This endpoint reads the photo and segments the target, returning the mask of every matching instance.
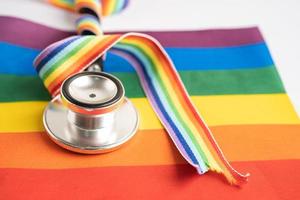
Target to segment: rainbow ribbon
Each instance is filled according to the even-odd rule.
[[[200,175],[210,170],[224,175],[230,184],[239,185],[247,181],[248,175],[243,175],[239,173],[228,163],[209,129],[192,103],[188,94],[171,60],[163,48],[158,41],[148,35],[137,33],[128,33],[126,34],[73,36],[57,42],[49,46],[38,55],[34,64],[39,75],[42,79],[46,87],[53,97],[58,95],[62,82],[68,77],[76,73],[83,71],[91,64],[97,60],[109,50],[127,60],[135,69],[139,77],[141,84],[148,99],[164,127],[169,134],[182,156],[186,159],[188,163],[195,167]],[[100,8],[106,8],[105,3],[110,1],[103,1],[102,6],[94,0],[79,0],[75,2],[85,2],[77,5],[77,11],[83,8],[96,9],[94,13],[101,13]],[[56,2],[70,2],[72,1],[61,0]],[[124,8],[121,5],[116,8]],[[115,13],[114,10],[109,13]]]
[[[50,3],[56,6],[72,11],[77,11],[82,8],[88,8],[94,11],[95,11],[98,16],[107,16],[112,15],[118,13],[127,7],[129,1],[127,0],[48,0]]]

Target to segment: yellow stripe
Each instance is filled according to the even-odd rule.
[[[117,151],[99,156],[84,156],[66,151],[56,145],[48,139],[45,133],[41,132],[22,134],[0,134],[0,168],[41,168],[48,169],[71,168],[101,167],[114,166],[139,166],[172,165],[186,163],[165,131],[161,130],[140,130],[129,144]],[[300,159],[299,133],[300,129],[300,125],[234,125],[232,126],[221,126],[211,127],[215,137],[229,161],[247,161],[270,160]],[[160,148],[153,148],[154,146]]]
[[[103,10],[102,10],[103,12],[103,14],[102,12],[103,16],[107,16],[113,13],[115,5],[115,1],[111,0],[113,1],[108,1],[104,2],[107,4],[103,5],[101,6],[103,6]]]
[[[155,68],[160,76],[161,77],[165,77],[167,78],[163,78],[164,85],[167,92],[170,98],[172,98],[174,106],[173,109],[175,109],[182,119],[187,122],[187,128],[193,133],[200,133],[198,134],[194,134],[194,136],[203,151],[206,152],[206,157],[211,168],[214,169],[219,172],[222,171],[222,170],[218,164],[213,157],[211,153],[208,148],[209,148],[204,141],[200,136],[200,134],[204,134],[202,130],[197,130],[197,128],[191,121],[187,113],[184,112],[184,110],[181,105],[181,101],[177,98],[177,96],[172,89],[172,84],[170,80],[166,74],[165,70],[160,67],[156,67],[158,68]],[[133,44],[140,46],[142,50],[152,58],[157,58],[157,55],[155,51],[147,45],[137,40],[133,40]],[[157,61],[160,59],[152,59],[154,66],[160,66],[160,62]],[[195,148],[197,149],[196,145]],[[132,39],[131,42],[132,44]]]
[[[74,11],[74,6],[75,5],[71,4],[57,0],[48,0],[50,3],[58,7],[72,11]]]
[[[254,124],[300,124],[300,120],[294,110],[289,98],[286,94],[265,94],[261,95],[233,95],[199,96],[195,96],[191,98],[195,105],[202,115],[208,125],[212,126],[225,125]],[[48,102],[20,102],[16,103],[0,103],[0,132],[26,132],[41,131],[43,130],[42,121],[42,112],[47,103]],[[132,101],[137,107],[140,113],[141,119],[140,129],[159,129],[163,128],[146,98],[133,98]]]
[[[104,41],[107,37],[108,36],[104,36],[100,38],[99,37],[95,37],[95,38],[87,42],[84,47],[81,48],[80,51],[75,54],[74,54],[71,56],[58,67],[45,79],[44,83],[46,86],[47,87],[59,76],[67,69],[71,68],[72,65],[73,67],[75,63],[80,59],[88,52],[93,48],[99,43],[99,40],[103,40]]]

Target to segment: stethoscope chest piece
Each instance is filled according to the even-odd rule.
[[[83,72],[67,78],[62,85],[60,95],[53,99],[48,105],[45,110],[43,120],[46,131],[52,140],[57,144],[71,151],[88,154],[104,153],[114,150],[131,139],[135,134],[137,130],[139,122],[139,117],[137,111],[134,106],[124,95],[124,89],[120,81],[113,76],[102,72]]]

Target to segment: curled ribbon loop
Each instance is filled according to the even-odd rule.
[[[166,130],[183,157],[187,160],[188,163],[195,167],[200,174],[202,174],[210,170],[223,174],[231,184],[239,185],[247,181],[248,175],[243,175],[234,170],[225,158],[209,129],[192,103],[188,94],[171,60],[161,45],[153,38],[148,35],[137,33],[129,33],[125,34],[77,36],[73,36],[57,42],[49,46],[38,55],[34,64],[39,75],[42,79],[46,87],[53,97],[57,96],[63,81],[70,76],[74,74],[85,70],[94,62],[109,50],[127,60],[135,69],[139,77],[142,86],[147,97],[160,120]]]

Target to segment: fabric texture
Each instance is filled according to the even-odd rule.
[[[106,51],[111,51],[121,58],[127,61],[136,71],[146,96],[154,111],[166,131],[185,160],[190,164],[195,167],[199,174],[203,174],[209,171],[217,172],[223,175],[227,180],[231,184],[239,186],[247,182],[249,174],[244,175],[235,170],[227,160],[214,138],[210,130],[195,107],[189,96],[183,83],[172,61],[164,49],[157,40],[149,35],[131,32],[124,34],[102,34],[100,24],[103,17],[101,13],[105,12],[106,4],[97,0],[76,0],[73,5],[75,9],[80,15],[80,19],[86,19],[79,21],[80,32],[84,33],[79,36],[74,36],[55,42],[43,50],[36,58],[34,62],[34,66],[47,89],[54,99],[57,96],[62,98],[61,103],[68,103],[60,93],[60,89],[63,82],[70,76],[83,71],[87,69],[91,64],[100,59],[102,64]],[[91,111],[87,109],[84,112],[100,114],[107,111],[107,109],[98,108]],[[94,30],[90,28],[93,23]]]

